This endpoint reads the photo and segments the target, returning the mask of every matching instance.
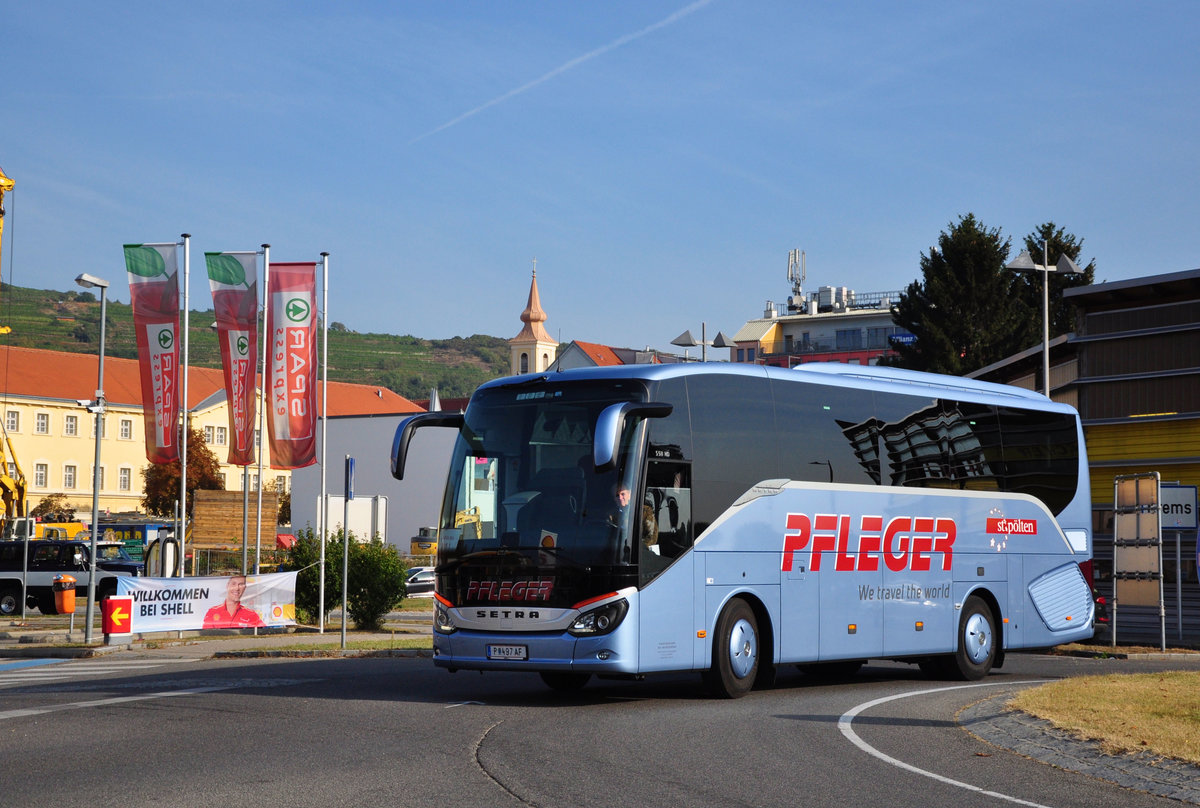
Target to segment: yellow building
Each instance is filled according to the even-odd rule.
[[[29,510],[50,494],[64,493],[80,517],[91,513],[95,451],[95,417],[77,402],[94,398],[97,384],[97,357],[93,355],[0,346],[0,418],[13,446],[13,456],[7,458],[9,474],[16,477],[18,464],[26,479]],[[105,357],[103,386],[107,405],[101,436],[100,485],[99,508],[102,513],[140,511],[143,491],[143,472],[147,465],[139,367],[137,360]],[[226,463],[230,438],[227,402],[220,369],[191,367],[188,374],[188,401],[193,424],[218,459],[226,490],[243,491],[243,468]],[[370,414],[421,411],[417,406],[392,391],[375,386],[330,382],[328,416],[333,417]],[[290,470],[275,470],[264,464],[265,483],[281,493],[290,490]],[[248,489],[257,490],[259,481],[257,464],[248,468]],[[323,404],[318,390],[318,411]]]

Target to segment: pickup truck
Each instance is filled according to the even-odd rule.
[[[57,614],[53,588],[54,578],[62,573],[76,577],[76,598],[86,598],[90,572],[90,541],[59,539],[35,539],[28,541],[0,541],[0,616],[20,612],[22,589],[22,553],[25,546],[29,548],[25,596],[27,606],[35,608],[47,615]],[[98,565],[96,587],[97,602],[116,593],[118,576],[142,576],[145,566],[130,557],[121,543],[97,542]]]

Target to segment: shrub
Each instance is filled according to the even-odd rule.
[[[385,615],[399,604],[405,595],[405,565],[394,547],[377,540],[360,544],[351,532],[347,597],[347,611],[357,628],[365,630],[377,629]],[[296,541],[289,553],[288,561],[281,569],[298,571],[296,589],[297,617],[303,622],[322,623],[334,607],[340,607],[342,587],[343,541],[341,529],[331,534],[326,544],[324,614],[319,614],[319,580],[320,541],[310,526],[295,533]]]

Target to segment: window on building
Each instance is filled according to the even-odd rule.
[[[523,352],[520,356],[519,372],[523,374],[529,372],[529,355]]]
[[[227,427],[220,426],[215,429],[215,437],[217,445],[226,445],[227,441]]]
[[[64,436],[78,436],[78,416],[74,415],[66,415],[64,418]]]
[[[48,465],[46,464],[40,463],[35,465],[34,472],[34,486],[38,488],[47,488],[48,470]]]
[[[204,439],[205,443],[210,445],[215,443],[215,430],[213,426],[206,426],[203,428],[204,432]]]
[[[123,492],[127,492],[131,490],[132,469],[128,468],[119,468],[118,477],[119,490]]]
[[[125,440],[131,440],[133,436],[133,424],[132,419],[121,419],[120,424],[120,439]]]
[[[35,417],[35,434],[49,434],[50,429],[49,426],[50,421],[48,413],[37,413]]]
[[[842,351],[851,350],[861,350],[863,347],[863,333],[861,328],[855,328],[853,329],[837,329],[835,336],[835,342],[836,350]]]
[[[286,493],[287,489],[288,479],[287,475],[277,475],[275,479],[275,491],[280,494]]]
[[[6,413],[5,425],[8,432],[18,432],[20,427],[20,412],[16,410],[8,410]]]
[[[100,420],[100,430],[102,439],[107,437],[106,424],[106,419],[103,415]],[[94,439],[96,435],[96,428],[95,423],[97,422],[92,417],[91,436]]]
[[[736,361],[740,363],[741,362],[745,362],[745,349],[739,348],[736,351]]]
[[[67,490],[72,490],[76,487],[77,471],[77,466],[70,464],[66,464],[63,469],[63,487]]]
[[[99,489],[102,490],[105,488],[105,469],[102,465],[99,470]],[[95,480],[93,476],[93,487],[95,484]]]
[[[7,472],[9,477],[16,478],[17,470],[15,462],[7,462]]]
[[[746,352],[747,357],[746,361],[751,363],[755,361],[756,353],[756,348],[748,348]]]

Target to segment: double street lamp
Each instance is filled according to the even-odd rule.
[[[100,292],[100,303],[99,354],[97,387],[94,400],[78,400],[79,404],[95,414],[95,452],[93,474],[93,492],[90,534],[90,562],[85,625],[85,643],[90,644],[93,639],[93,623],[95,611],[98,542],[99,498],[101,479],[101,443],[104,413],[106,404],[103,390],[106,316],[106,292],[109,285],[107,281],[83,272],[75,279],[76,283],[85,288],[98,288]]]
[[[722,332],[718,331],[716,336],[710,343],[706,337],[706,323],[702,322],[702,336],[698,342],[688,329],[671,342],[672,345],[686,348],[700,346],[702,351],[701,361],[707,361],[707,346],[711,344],[714,348],[725,349],[734,347],[734,343]]]
[[[1082,272],[1069,256],[1064,253],[1059,258],[1055,266],[1050,266],[1048,260],[1048,241],[1043,239],[1043,264],[1035,263],[1027,250],[1023,250],[1016,259],[1006,265],[1006,269],[1019,272],[1032,271],[1039,271],[1043,273],[1043,393],[1050,399],[1049,344],[1049,274],[1053,272],[1065,274],[1074,274]]]

